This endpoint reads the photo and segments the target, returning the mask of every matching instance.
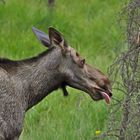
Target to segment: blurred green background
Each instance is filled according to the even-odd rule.
[[[105,73],[107,73],[107,69],[115,57],[115,54],[120,52],[120,48],[124,45],[120,39],[122,32],[119,26],[118,15],[125,1],[111,0],[56,0],[54,7],[49,9],[47,0],[6,0],[4,5],[0,0],[0,56],[16,60],[27,58],[34,56],[46,49],[46,48],[41,45],[32,32],[31,28],[34,26],[46,32],[49,26],[53,26],[62,32],[69,43],[75,49],[86,59],[87,63],[99,68]],[[55,91],[48,96],[40,103],[27,112],[24,124],[24,128],[20,140],[88,140],[92,140],[95,135],[95,131],[100,130],[102,134],[106,129],[106,123],[108,120],[109,115],[108,106],[104,101],[95,102],[86,94],[80,91],[74,89],[68,88],[70,95],[67,97],[63,97],[61,90]]]

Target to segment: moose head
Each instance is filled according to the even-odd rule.
[[[42,44],[49,49],[54,48],[56,52],[52,59],[54,60],[51,60],[57,62],[57,68],[61,76],[62,80],[61,87],[65,96],[69,95],[66,89],[66,85],[83,91],[89,94],[93,100],[97,101],[103,99],[105,99],[106,103],[110,103],[110,99],[112,95],[111,90],[111,85],[109,80],[107,76],[104,75],[101,71],[96,68],[93,67],[86,63],[86,60],[81,57],[78,52],[67,43],[63,36],[59,31],[52,27],[49,28],[49,35],[33,27],[32,29],[34,33]]]

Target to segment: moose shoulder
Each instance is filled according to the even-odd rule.
[[[33,27],[33,31],[39,40],[44,46],[49,48],[44,52],[35,57],[28,59],[24,60],[14,61],[7,59],[0,59],[0,140],[18,140],[19,137],[22,131],[22,127],[25,114],[26,111],[39,102],[50,93],[56,89],[62,88],[63,94],[67,97],[68,93],[65,86],[69,86],[83,91],[90,95],[93,100],[99,100],[104,99],[108,104],[110,101],[110,97],[112,96],[111,91],[111,87],[109,79],[101,72],[97,69],[92,67],[86,63],[85,59],[82,58],[73,48],[68,45],[66,41],[63,37],[62,34],[55,29],[51,27],[49,29],[49,35],[48,35],[41,31]]]

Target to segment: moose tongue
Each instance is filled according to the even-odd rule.
[[[108,94],[104,92],[101,92],[101,93],[105,100],[107,104],[109,104],[111,99],[110,98]]]

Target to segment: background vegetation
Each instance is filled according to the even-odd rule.
[[[117,15],[125,2],[109,0],[108,1],[102,0],[64,0],[57,0],[53,8],[48,8],[47,0],[7,0],[5,4],[1,1],[0,2],[0,56],[16,60],[17,59],[22,59],[34,56],[46,49],[47,48],[42,47],[32,32],[31,27],[34,26],[47,32],[48,26],[53,26],[60,30],[68,41],[71,46],[78,50],[81,55],[86,58],[86,61],[94,66],[100,68],[105,73],[107,73],[107,67],[111,64],[114,57],[114,53],[119,52],[122,45],[120,38],[121,32],[119,25],[117,22]],[[91,98],[83,92],[69,88],[70,97],[63,97],[62,92],[59,90],[52,93],[40,103],[34,107],[26,114],[26,118],[24,122],[24,129],[20,139],[24,140],[92,140],[95,135],[95,131],[98,130],[104,132],[106,128],[106,122],[109,115],[108,108],[104,101],[97,102],[93,102]]]

